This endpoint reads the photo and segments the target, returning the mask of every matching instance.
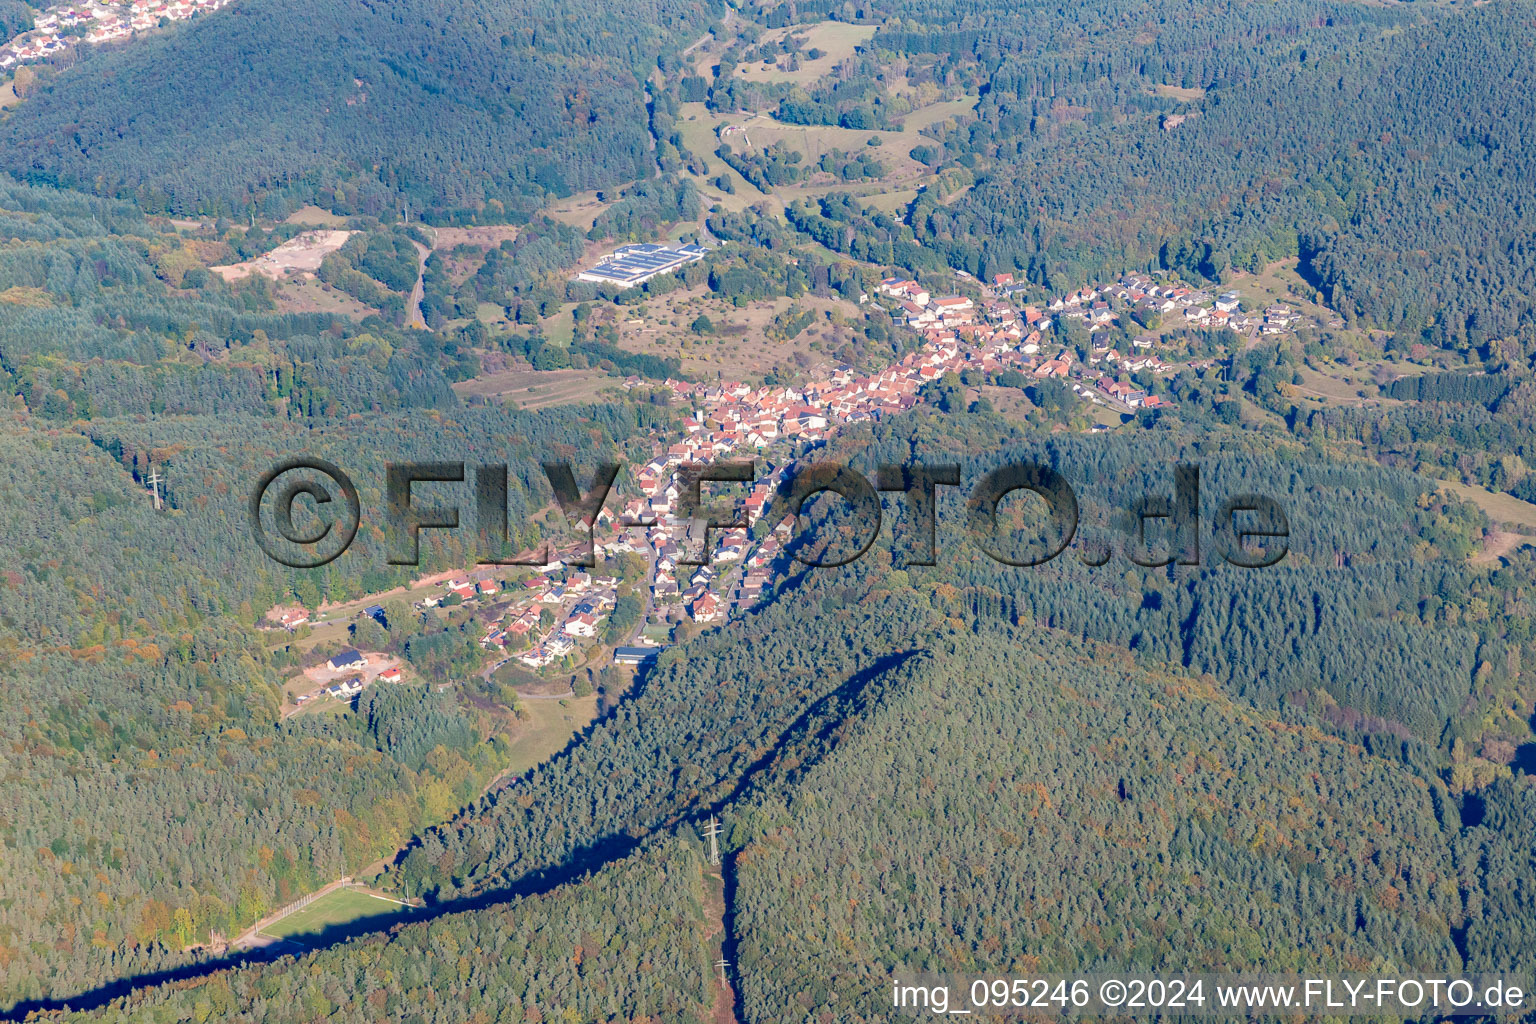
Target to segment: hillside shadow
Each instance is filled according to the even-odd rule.
[[[399,906],[392,910],[383,910],[347,921],[323,926],[311,931],[286,935],[285,940],[308,950],[323,948],[341,943],[361,935],[388,930],[396,924],[410,920],[412,911],[418,908]]]
[[[0,1013],[0,1020],[19,1021],[33,1013],[94,1011],[138,990],[171,983],[186,982],[257,964],[271,962],[329,948],[364,936],[393,934],[406,925],[485,909],[548,893],[563,886],[581,882],[605,867],[630,855],[651,835],[668,831],[688,818],[717,812],[745,795],[768,775],[799,777],[813,766],[840,737],[838,732],[850,714],[865,705],[870,683],[919,654],[911,649],[880,657],[807,707],[778,736],[767,751],[734,778],[720,777],[706,791],[730,784],[726,795],[705,804],[695,800],[676,807],[666,820],[638,836],[617,832],[575,849],[562,864],[526,874],[513,883],[476,895],[375,915],[328,927],[262,948],[119,979],[65,998],[28,1000]],[[734,920],[727,904],[726,956],[735,956]],[[575,736],[559,756],[567,756],[579,743]],[[638,678],[630,693],[637,696],[645,684]],[[618,710],[616,704],[603,718]],[[596,720],[581,735],[588,735]],[[726,882],[734,888],[734,877]]]

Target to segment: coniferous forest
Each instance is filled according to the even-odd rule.
[[[1536,520],[1536,267],[1536,2],[1374,4],[943,0],[646,5],[237,0],[225,9],[7,73],[0,157],[0,1020],[773,1022],[888,1020],[893,977],[1193,973],[1504,975],[1536,990]],[[507,464],[507,555],[571,539],[544,462],[569,461],[580,482],[617,460],[619,501],[635,496],[639,466],[702,428],[690,387],[801,388],[813,373],[865,374],[919,358],[931,342],[880,284],[906,278],[998,317],[994,300],[1029,302],[1046,357],[1081,364],[1161,330],[1189,351],[1179,372],[1126,375],[1157,402],[1120,414],[1050,376],[970,367],[930,379],[898,407],[839,423],[814,445],[764,440],[759,460],[838,460],[873,481],[880,466],[955,465],[965,486],[939,489],[933,559],[902,495],[883,493],[883,525],[863,558],[814,570],[804,560],[858,541],[859,517],[824,493],[769,562],[761,594],[718,620],[678,614],[657,657],[632,670],[612,657],[653,612],[644,551],[600,560],[618,600],[590,650],[539,674],[487,653],[484,606],[411,604],[397,587],[469,574],[485,552],[469,530],[422,532],[420,565],[392,564],[382,517],[366,515],[351,550],[323,568],[288,568],[261,553],[246,522],[252,484],[279,459],[300,453],[348,467],[366,510],[384,509],[389,463]],[[1212,295],[1267,279],[1278,265],[1330,320],[1236,342],[1115,299],[1113,325],[1071,321],[1053,299],[1130,275]],[[972,538],[966,486],[1017,461],[1049,467],[1071,483],[1080,511],[1073,547],[1041,566],[1003,565]],[[410,679],[299,715],[289,682],[350,645],[399,659]],[[375,915],[244,949],[228,945],[280,909],[346,879],[392,901]],[[1224,561],[1215,512],[1228,496],[1259,494],[1286,510],[1286,558],[1259,570]],[[1200,465],[1201,558],[1147,566],[1129,556],[1173,537],[1136,516],[1146,496],[1172,496],[1177,465]],[[697,239],[703,258],[629,290],[574,275],[618,244]],[[303,281],[233,272],[309,235],[315,222],[344,233]],[[806,344],[797,358],[698,367],[741,310],[761,315],[749,344]],[[625,335],[680,292],[707,306],[675,351]],[[531,733],[588,697],[592,712],[528,757]],[[23,33],[44,10],[0,0],[0,34]],[[1018,533],[1040,526],[1039,509],[1020,501],[998,513]],[[814,157],[794,142],[815,129],[846,133]],[[516,403],[489,384],[510,373],[534,400]],[[321,635],[325,611],[377,603]],[[923,96],[946,112],[903,129]],[[317,622],[281,629],[271,613],[288,607]],[[507,570],[514,585],[541,586],[532,565]],[[716,131],[735,118],[774,142]]]

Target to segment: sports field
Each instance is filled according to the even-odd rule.
[[[404,909],[401,904],[357,890],[342,888],[333,891],[317,899],[302,909],[263,929],[263,933],[280,938],[286,938],[319,933],[366,918],[396,914]]]

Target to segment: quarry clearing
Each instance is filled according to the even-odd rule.
[[[237,281],[259,273],[276,281],[292,274],[314,275],[327,255],[340,249],[354,232],[344,230],[317,230],[305,232],[283,243],[270,252],[251,260],[231,265],[210,267],[211,271],[220,275],[225,281]]]

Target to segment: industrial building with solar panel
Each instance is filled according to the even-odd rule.
[[[653,278],[703,258],[707,250],[701,246],[693,244],[676,247],[652,243],[624,245],[602,258],[596,266],[579,274],[577,280],[631,287],[639,285]]]

